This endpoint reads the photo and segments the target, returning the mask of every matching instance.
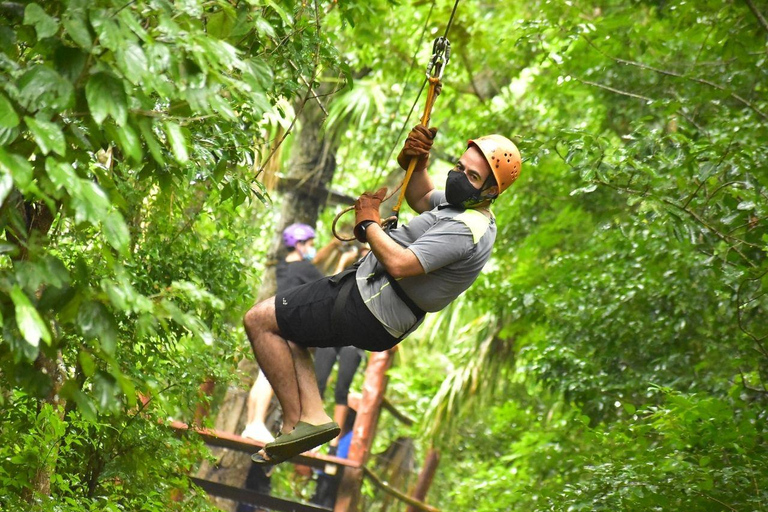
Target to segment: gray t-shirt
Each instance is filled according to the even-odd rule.
[[[391,231],[389,235],[402,246],[408,248],[415,254],[425,271],[422,275],[399,279],[398,282],[410,299],[424,311],[433,312],[441,310],[472,285],[490,256],[496,235],[495,221],[477,210],[456,208],[445,202],[445,194],[441,191],[433,191],[430,200],[432,209],[419,215],[408,224]],[[392,335],[399,338],[411,332],[420,323],[391,287],[386,276],[382,274],[372,280],[368,278],[384,270],[372,251],[363,260],[356,274],[358,288],[365,303],[371,312]]]

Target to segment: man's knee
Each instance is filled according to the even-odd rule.
[[[243,321],[246,329],[272,330],[277,326],[274,304],[274,298],[270,298],[256,304],[249,309],[244,316]]]

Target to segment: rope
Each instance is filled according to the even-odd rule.
[[[401,92],[393,112],[394,114],[398,113],[407,88],[405,85],[416,63],[416,58],[425,36],[431,16],[435,6],[436,0],[433,0],[431,6],[430,10],[424,24],[420,37],[413,55],[411,61],[409,68],[403,78],[402,83]],[[375,167],[375,181],[376,185],[374,189],[378,188],[378,185],[381,179],[382,166],[383,162],[389,162],[395,149],[398,146],[400,138],[405,130],[408,121],[418,101],[426,83],[425,79],[412,106],[407,119],[401,128],[386,158],[378,160]],[[389,128],[391,129],[394,123],[394,118],[390,123]]]
[[[443,37],[435,40],[432,58],[427,69],[427,77],[424,81],[404,123],[397,137],[398,142],[408,124],[411,116],[427,83],[429,83],[428,94],[421,122],[422,126],[428,126],[436,97],[435,90],[437,85],[441,83],[442,74],[450,56],[450,44],[446,38],[454,20],[458,5],[460,0],[455,0],[453,8],[447,25]],[[417,158],[413,157],[410,162],[404,178],[400,185],[387,195],[383,202],[389,200],[396,192],[400,191],[397,203],[392,211],[392,215],[380,223],[388,230],[396,226],[400,208],[405,197],[407,187],[417,163]],[[343,237],[338,234],[336,227],[339,220],[345,213],[354,210],[354,206],[350,206],[337,214],[334,218],[332,224],[332,233],[339,240],[345,242],[353,241],[355,237]],[[397,140],[387,159],[389,160],[397,144]]]
[[[403,134],[409,123],[410,119],[428,80],[425,77],[418,94],[413,104],[405,121],[402,126],[388,155],[385,161],[389,161]],[[458,5],[460,0],[455,0],[454,5],[443,35],[444,40],[446,38],[454,20]],[[424,35],[430,18],[435,5],[435,0],[433,0],[426,22],[419,41],[418,46],[422,44]],[[394,112],[399,112],[399,106],[404,96],[405,88],[403,88]],[[417,49],[412,59],[411,66],[406,74],[406,78],[409,76],[415,62],[415,58],[418,51]],[[373,188],[378,188],[379,174],[381,170],[378,163],[376,172],[377,176],[377,186]]]

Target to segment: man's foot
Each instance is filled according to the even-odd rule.
[[[274,441],[266,445],[265,449],[270,456],[292,457],[328,442],[337,437],[340,432],[340,426],[333,421],[320,425],[314,425],[301,421],[299,421],[291,432],[284,434]]]
[[[266,444],[272,442],[276,439],[262,422],[254,422],[247,425],[243,431],[241,437],[252,439]]]
[[[251,456],[252,460],[255,464],[264,465],[272,465],[277,464],[310,450],[315,447],[330,441],[339,435],[340,427],[334,422],[318,425],[312,425],[301,420],[291,432],[279,436],[277,440],[266,445],[264,449]]]
[[[252,455],[251,459],[254,464],[265,466],[278,464],[288,459],[283,457],[271,456],[263,449],[258,452]]]

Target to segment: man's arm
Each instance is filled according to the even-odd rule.
[[[414,172],[406,190],[405,197],[408,204],[414,211],[420,214],[431,209],[430,198],[435,188],[433,183],[426,170]]]
[[[373,253],[389,274],[396,279],[415,276],[424,274],[425,272],[420,262],[416,256],[411,250],[402,247],[396,242],[376,223],[370,223],[365,231],[365,235]]]

